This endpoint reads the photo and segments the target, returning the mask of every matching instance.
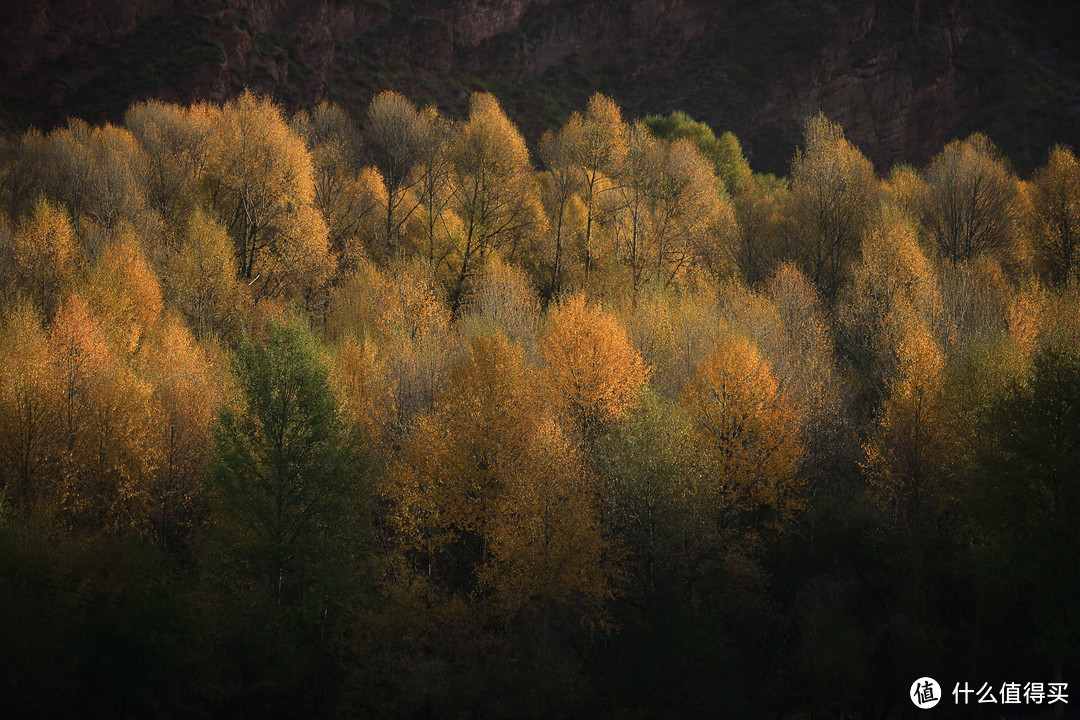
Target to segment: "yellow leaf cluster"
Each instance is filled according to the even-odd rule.
[[[694,418],[705,469],[720,498],[754,513],[766,509],[772,516],[770,524],[783,523],[802,503],[798,495],[799,483],[795,470],[800,451],[797,422],[766,361],[752,342],[742,335],[733,334],[721,341],[683,389],[680,400]]]
[[[627,339],[625,331],[614,317],[601,309],[587,307],[583,295],[578,294],[558,305],[550,314],[549,325],[540,342],[541,352],[548,365],[548,376],[555,393],[576,426],[587,434],[602,423],[617,419],[637,402],[649,376],[649,370]]]

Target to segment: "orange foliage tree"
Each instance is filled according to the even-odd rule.
[[[612,315],[600,309],[586,306],[584,296],[579,294],[560,304],[551,312],[548,328],[540,342],[541,352],[548,365],[548,377],[558,400],[576,428],[587,438],[602,424],[620,417],[636,403],[647,382],[649,371],[638,353],[631,345],[623,328]]]
[[[16,281],[35,301],[48,316],[54,311],[65,284],[71,280],[80,260],[80,253],[73,230],[65,212],[42,197],[35,205],[32,214],[19,224],[12,241],[12,257]]]
[[[719,513],[735,512],[726,522],[733,522],[741,512],[749,515],[751,528],[756,521],[772,527],[782,527],[801,505],[800,482],[795,470],[801,450],[797,420],[790,408],[788,399],[781,393],[768,364],[751,341],[739,334],[721,340],[684,389],[679,400],[689,411],[696,427],[704,472]]]
[[[456,588],[478,580],[479,586],[490,591],[497,611],[511,616],[528,611],[547,613],[558,607],[594,613],[610,592],[610,568],[606,567],[607,547],[597,524],[595,493],[575,448],[550,414],[546,414],[536,373],[525,363],[522,352],[499,333],[483,333],[472,340],[469,357],[454,368],[434,410],[420,418],[396,467],[392,466],[386,490],[393,505],[391,520],[402,547],[418,569]]]

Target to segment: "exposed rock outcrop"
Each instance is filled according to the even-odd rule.
[[[130,101],[152,95],[183,102],[201,98],[223,100],[245,87],[274,94],[290,108],[332,99],[356,110],[377,90],[392,86],[419,100],[462,112],[469,89],[492,88],[529,133],[538,133],[597,90],[613,94],[631,115],[680,109],[742,137],[756,167],[783,173],[804,117],[820,109],[844,125],[849,135],[882,170],[898,161],[924,162],[952,136],[981,126],[989,107],[1021,107],[1028,99],[1006,97],[985,57],[968,49],[970,31],[981,22],[1003,22],[1023,11],[1008,0],[996,0],[992,9],[1006,20],[982,18],[987,5],[969,0],[790,0],[759,4],[697,0],[211,0],[17,0],[0,7],[0,121],[12,131],[31,123],[50,128],[72,114],[94,121],[119,118]],[[1001,125],[995,138],[1007,150],[1039,155],[1051,141],[1080,139],[1075,98],[1060,47],[1011,47],[1051,76],[1053,91],[1039,98],[1039,113],[1051,120]],[[1051,0],[1041,0],[1039,11],[1052,13],[1043,24],[1068,23],[1076,13]]]

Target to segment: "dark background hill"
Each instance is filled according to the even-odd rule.
[[[898,161],[922,164],[948,140],[981,129],[1002,147],[1022,173],[1043,162],[1049,145],[1080,141],[1080,51],[1072,36],[1080,26],[1080,3],[1058,0],[833,0],[632,0],[192,0],[8,0],[0,5],[0,124],[11,133],[33,124],[47,130],[73,115],[92,121],[119,120],[130,101],[153,96],[176,101],[223,100],[246,87],[273,94],[290,109],[329,99],[358,114],[374,92],[389,88],[460,114],[471,90],[494,91],[530,138],[561,121],[596,89],[611,95],[632,115],[680,110],[740,137],[755,169],[784,173],[806,115],[820,109],[847,128],[848,134],[883,171]]]

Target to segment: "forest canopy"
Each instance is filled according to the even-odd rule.
[[[1080,167],[1071,149],[1055,146],[1033,176],[1021,180],[985,134],[952,141],[923,169],[901,164],[882,177],[834,121],[810,116],[787,179],[753,173],[737,138],[678,113],[632,120],[602,94],[541,137],[525,139],[492,94],[474,93],[467,117],[452,118],[386,91],[355,116],[329,103],[287,116],[272,99],[247,93],[223,104],[134,103],[120,126],[80,122],[4,140],[0,150],[0,640],[0,691],[19,716],[498,717],[897,716],[915,677],[1062,682],[1080,671],[1080,621],[1071,607],[1080,588],[1080,411]]]

